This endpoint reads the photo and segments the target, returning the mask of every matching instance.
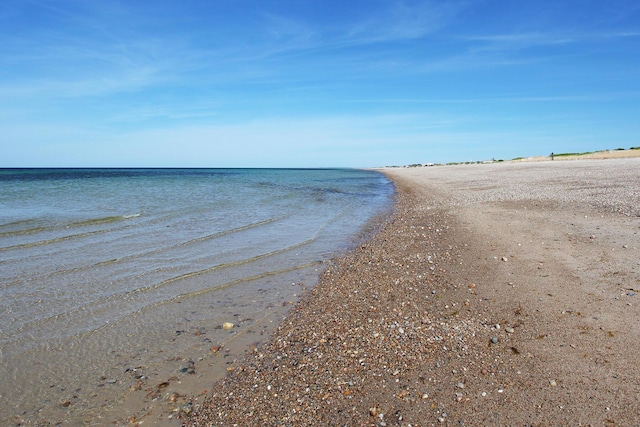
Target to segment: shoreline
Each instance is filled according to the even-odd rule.
[[[270,335],[300,295],[315,284],[324,265],[358,243],[375,224],[367,224],[371,217],[392,204],[393,185],[378,173],[353,170],[284,171],[145,170],[117,171],[67,169],[58,171],[26,171],[23,175],[7,177],[15,199],[11,210],[0,252],[6,253],[3,288],[10,309],[4,312],[0,364],[0,386],[6,403],[0,411],[0,418],[15,425],[148,424],[178,426],[177,416],[189,413],[192,399],[206,395],[210,385],[225,376],[228,366]],[[93,194],[108,193],[114,208],[105,207]],[[47,215],[51,190],[56,189],[55,210]],[[129,202],[134,180],[137,196]]]
[[[474,425],[557,424],[638,425],[640,383],[632,375],[640,336],[634,329],[640,316],[634,297],[640,291],[638,219],[638,160],[607,160],[594,167],[592,162],[523,163],[384,170],[398,186],[397,210],[388,223],[371,240],[329,266],[314,289],[295,306],[269,342],[250,353],[215,388],[211,399],[195,402],[195,414],[184,425],[240,425],[247,420],[265,425],[434,425],[446,422]]]

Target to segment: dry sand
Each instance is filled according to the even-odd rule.
[[[612,150],[605,150],[593,152],[586,154],[565,155],[555,156],[554,160],[558,161],[577,160],[592,160],[615,159],[640,157],[640,148],[626,150],[622,149]],[[512,161],[520,162],[543,161],[550,160],[550,156],[537,156],[533,157],[529,157]]]
[[[415,426],[446,425],[459,426],[640,425],[640,373],[637,363],[640,343],[640,158],[596,161],[509,163],[384,170],[398,187],[397,213],[373,239],[329,267],[316,287],[294,307],[269,343],[250,352],[242,362],[229,365],[230,375],[213,387],[213,396],[204,402],[194,401],[194,413],[185,423],[196,426]]]

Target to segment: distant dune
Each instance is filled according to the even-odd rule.
[[[560,153],[554,155],[554,160],[595,160],[606,159],[625,158],[640,157],[640,148],[634,148],[636,149],[622,150],[606,150],[587,153],[566,154]],[[510,161],[519,162],[547,161],[551,159],[550,154],[549,156],[539,156],[515,159]]]

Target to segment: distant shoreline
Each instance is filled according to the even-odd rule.
[[[586,160],[595,160],[614,159],[633,158],[640,157],[640,147],[633,147],[629,149],[611,149],[580,153],[555,153],[544,156],[517,157],[509,160],[498,159],[494,159],[474,161],[468,161],[440,163],[421,163],[399,166],[388,166],[374,169],[396,168],[401,167],[419,167],[464,165],[475,164],[514,163],[551,161]]]

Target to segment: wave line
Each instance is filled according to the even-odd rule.
[[[284,248],[234,262],[221,264],[172,277],[155,284],[112,295],[102,299],[94,301],[88,304],[35,321],[25,323],[21,327],[16,330],[14,334],[19,334],[28,327],[32,328],[40,326],[51,321],[56,321],[61,318],[66,317],[81,311],[86,311],[93,307],[95,309],[101,306],[105,306],[110,303],[116,301],[123,300],[130,296],[152,290],[156,290],[169,284],[177,281],[209,273],[221,269],[248,264],[254,261],[278,255],[289,251],[313,242],[316,238],[312,238]],[[248,278],[240,278],[230,284],[232,284],[238,281],[243,281]],[[297,266],[290,269],[292,271],[299,268]],[[222,285],[223,288],[231,285]],[[313,265],[320,262],[315,262],[310,265]],[[281,270],[284,272],[290,271],[288,270]],[[264,273],[265,276],[270,274]],[[259,275],[250,277],[258,277]]]

